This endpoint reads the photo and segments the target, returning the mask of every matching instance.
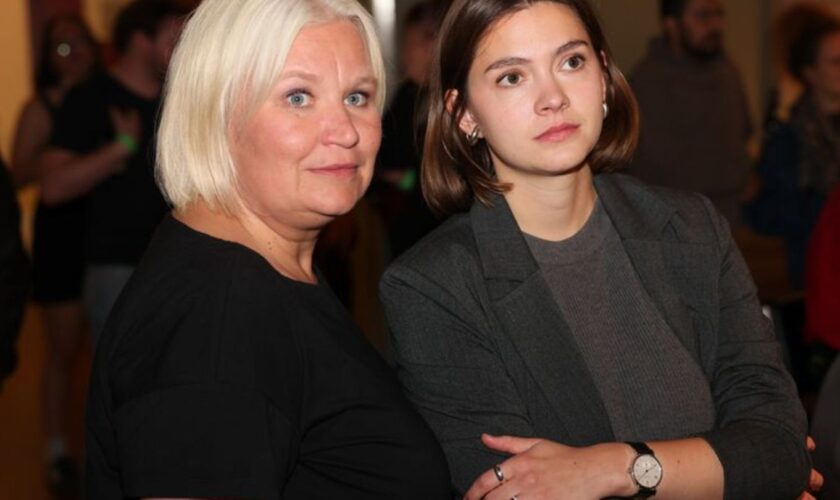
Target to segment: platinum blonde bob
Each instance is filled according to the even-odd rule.
[[[380,43],[371,17],[356,0],[204,0],[186,23],[171,60],[164,92],[164,103],[157,138],[156,179],[168,202],[177,210],[201,198],[212,209],[235,215],[240,208],[236,187],[237,173],[229,148],[229,135],[240,128],[268,97],[284,66],[287,55],[300,30],[307,26],[346,18],[355,24],[366,45],[374,75],[378,83],[375,101],[381,112],[384,101],[385,72]]]

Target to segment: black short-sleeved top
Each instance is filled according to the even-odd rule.
[[[152,235],[168,208],[155,182],[154,173],[155,156],[154,139],[156,121],[160,103],[160,99],[149,99],[134,93],[109,74],[100,74],[69,92],[56,115],[51,146],[81,154],[88,154],[113,141],[116,134],[112,124],[111,109],[135,110],[141,119],[142,130],[137,152],[127,159],[123,169],[99,182],[87,196],[85,254],[87,262],[95,264],[122,264],[137,265]]]
[[[392,372],[354,326],[346,311],[327,286],[299,283],[279,275],[261,256],[238,244],[222,241],[191,229],[171,217],[165,217],[143,259],[112,312],[99,343],[93,369],[87,418],[87,485],[89,498],[158,497],[225,497],[272,499],[401,498],[432,499],[449,497],[449,478],[444,456],[429,428],[404,398]]]

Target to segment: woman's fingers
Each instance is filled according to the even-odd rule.
[[[807,436],[806,441],[806,447],[809,452],[813,452],[815,450],[816,446],[815,442],[811,436]]]
[[[478,500],[483,498],[492,491],[508,482],[515,477],[515,466],[511,459],[509,459],[484,472],[477,478],[464,496],[464,500]]]
[[[483,443],[489,448],[511,454],[519,454],[528,450],[542,440],[535,438],[524,438],[512,436],[495,436],[487,434],[482,434],[481,438]]]
[[[812,468],[809,480],[809,491],[815,493],[820,491],[823,485],[824,481],[823,475],[816,470]]]

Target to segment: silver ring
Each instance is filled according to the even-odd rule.
[[[493,466],[493,470],[495,475],[499,482],[504,482],[505,478],[504,474],[499,464]]]

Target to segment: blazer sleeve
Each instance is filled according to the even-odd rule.
[[[447,457],[455,490],[463,494],[480,474],[505,459],[506,455],[486,449],[480,441],[481,433],[500,434],[531,437],[535,436],[526,408],[512,379],[508,375],[481,314],[477,303],[470,303],[469,292],[449,289],[406,267],[398,264],[389,269],[380,284],[380,292],[393,338],[398,376],[406,394],[434,431]]]
[[[705,200],[707,210],[715,224],[720,254],[718,341],[712,387],[717,413],[716,428],[704,436],[715,451],[723,466],[725,477],[725,499],[757,498],[795,498],[806,488],[810,470],[810,459],[805,447],[807,421],[793,381],[783,363],[780,349],[771,323],[762,314],[750,273],[732,238],[728,225],[721,215]]]

